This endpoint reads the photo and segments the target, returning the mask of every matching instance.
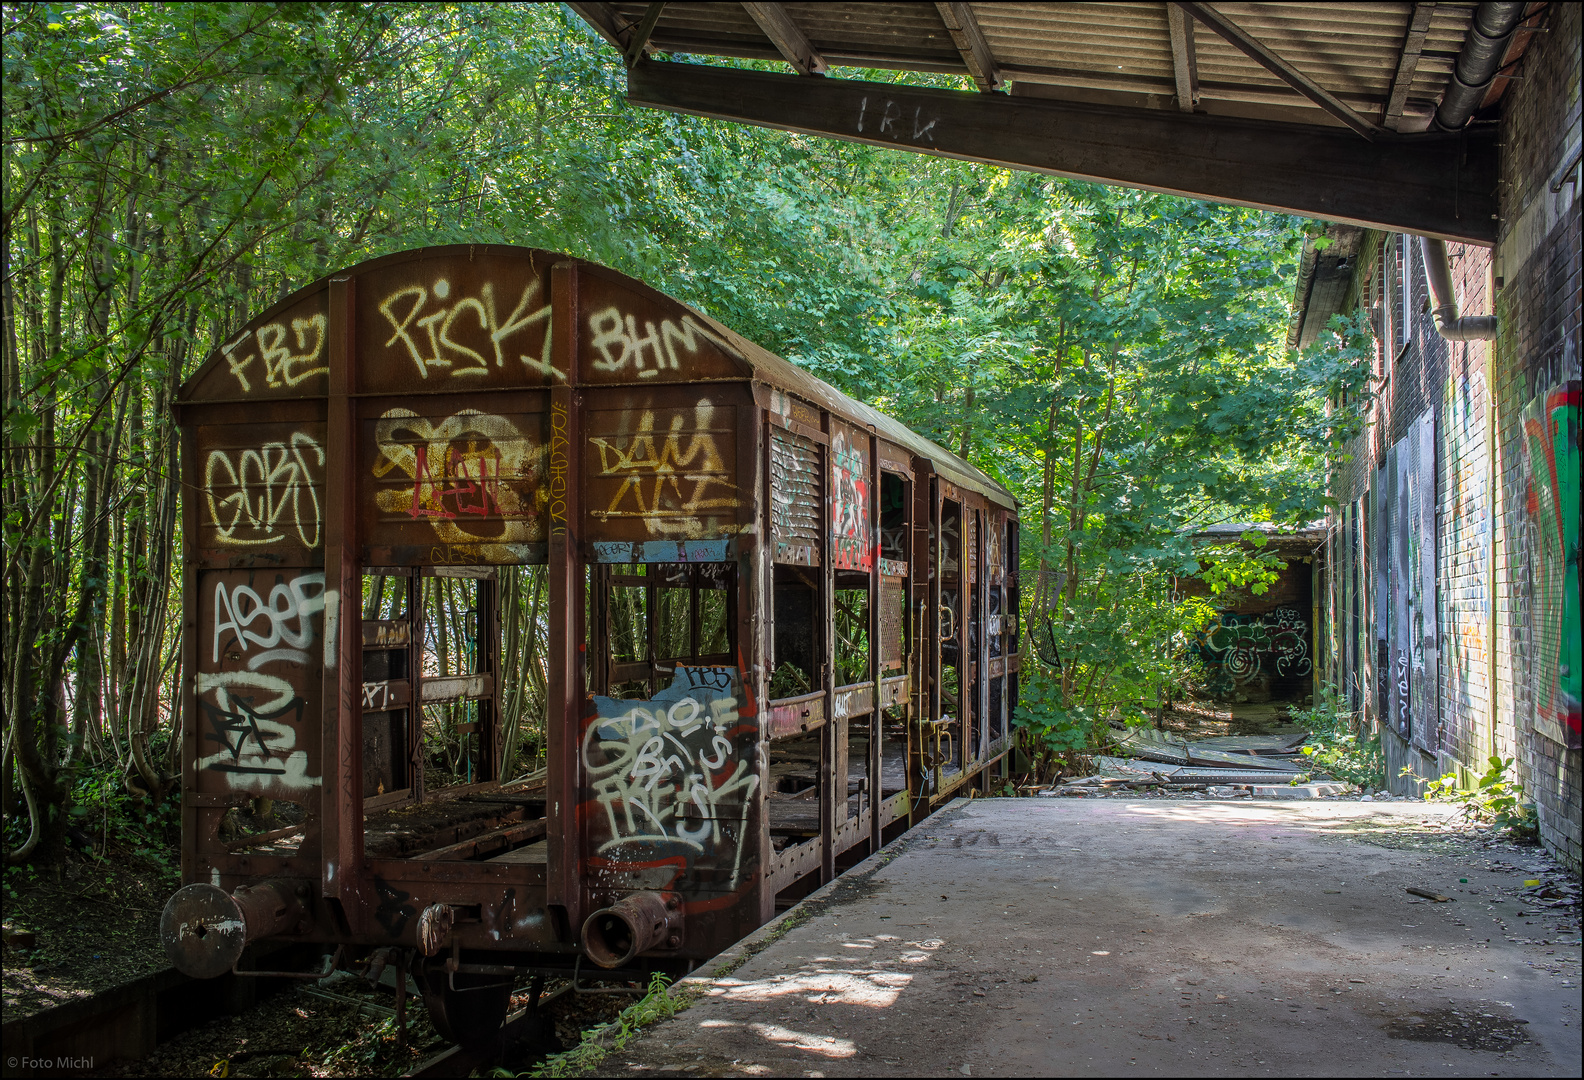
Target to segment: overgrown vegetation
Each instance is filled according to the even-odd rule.
[[[1018,720],[1055,757],[1102,718],[1137,719],[1188,684],[1182,645],[1203,613],[1174,595],[1175,582],[1202,569],[1185,535],[1217,521],[1303,522],[1322,507],[1324,467],[1349,419],[1323,403],[1358,383],[1368,327],[1340,324],[1325,347],[1299,357],[1285,348],[1286,309],[1305,228],[1290,217],[628,107],[620,58],[561,5],[85,3],[4,7],[3,412],[0,487],[6,568],[0,681],[7,728],[0,797],[10,860],[60,848],[81,777],[102,769],[156,803],[175,789],[180,741],[169,737],[184,680],[177,619],[183,499],[170,406],[182,381],[255,313],[330,270],[392,251],[453,242],[529,244],[602,262],[680,298],[964,456],[1004,482],[1022,501],[1026,699]],[[507,724],[508,769],[536,764],[543,716],[542,579],[510,572],[502,596]],[[440,719],[432,763],[467,777],[454,717]],[[922,77],[870,71],[880,81]]]
[[[1492,755],[1488,759],[1486,772],[1475,776],[1472,786],[1464,786],[1456,772],[1450,772],[1437,779],[1425,781],[1425,800],[1449,802],[1459,807],[1459,815],[1471,823],[1487,825],[1508,832],[1514,839],[1529,843],[1538,843],[1538,820],[1534,804],[1525,800],[1523,786],[1510,774],[1515,760]],[[1414,775],[1409,767],[1404,767],[1403,775]]]
[[[1347,706],[1329,687],[1321,686],[1312,707],[1291,709],[1292,720],[1309,730],[1309,740],[1300,748],[1313,770],[1370,791],[1383,789],[1387,782],[1385,759],[1378,727]]]
[[[534,1077],[565,1077],[576,1076],[596,1067],[611,1053],[621,1051],[633,1037],[650,1024],[673,1016],[687,1005],[683,999],[669,992],[670,977],[660,972],[654,972],[643,997],[620,1013],[612,1024],[584,1032],[584,1038],[576,1048],[551,1056],[527,1074]],[[513,1075],[497,1069],[496,1076]]]

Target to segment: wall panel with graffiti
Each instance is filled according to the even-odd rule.
[[[360,480],[359,507],[362,512],[367,563],[374,565],[535,563],[545,560],[547,484],[546,463],[548,403],[518,395],[472,395],[462,399],[448,398],[422,412],[401,404],[369,406],[361,422],[361,456],[368,464]]]
[[[1539,393],[1522,413],[1525,490],[1522,527],[1520,531],[1522,590],[1525,601],[1526,691],[1534,710],[1536,731],[1573,749],[1581,746],[1581,685],[1580,574],[1580,410],[1584,397],[1584,384],[1573,380]]]
[[[1196,649],[1207,671],[1207,690],[1219,700],[1286,697],[1307,686],[1312,672],[1311,629],[1307,615],[1294,607],[1279,607],[1260,614],[1219,613],[1198,638]]]

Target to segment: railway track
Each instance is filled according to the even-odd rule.
[[[643,989],[575,986],[573,979],[545,981],[515,990],[506,1024],[484,1045],[447,1044],[432,1028],[410,979],[407,995],[395,995],[394,971],[387,970],[377,987],[349,972],[322,981],[229,975],[198,981],[169,968],[4,1024],[7,1076],[121,1075],[140,1076],[219,1074],[250,1075],[262,1062],[270,1074],[343,1055],[355,1074],[461,1078],[491,1064],[524,1070],[637,998]],[[265,963],[313,968],[312,958],[296,956],[297,948],[271,953]],[[406,1045],[395,1034],[396,1020],[407,1034]]]

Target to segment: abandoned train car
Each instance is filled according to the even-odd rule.
[[[1019,669],[1017,505],[1003,487],[962,460],[693,310],[619,273],[557,254],[503,246],[451,246],[386,256],[318,281],[273,306],[219,348],[180,391],[184,516],[183,880],[161,919],[165,947],[183,972],[208,977],[234,968],[248,942],[271,938],[339,945],[346,960],[412,963],[443,1032],[500,1022],[509,989],[456,996],[515,970],[684,968],[723,949],[963,788],[1004,769]],[[502,615],[505,579],[536,563],[544,568],[546,767],[523,778],[502,775],[508,703],[521,693],[523,630]],[[436,719],[448,704],[456,769],[440,777],[431,766]]]

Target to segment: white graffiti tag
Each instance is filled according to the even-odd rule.
[[[272,388],[294,387],[313,376],[328,373],[328,367],[324,364],[327,321],[323,313],[291,320],[291,334],[295,334],[295,350],[288,345],[289,332],[285,322],[273,323],[245,332],[235,341],[220,349],[244,393],[254,389],[246,371],[254,360],[262,358],[265,385]],[[256,339],[257,351],[250,347]]]
[[[288,442],[268,442],[256,450],[211,450],[205,463],[204,492],[210,517],[223,543],[239,545],[259,545],[280,542],[293,529],[305,547],[314,548],[320,544],[322,514],[317,485],[321,482],[325,461],[324,450],[310,435],[295,432]]]
[[[740,738],[735,668],[678,668],[673,684],[651,701],[635,701],[594,697],[599,714],[588,726],[582,745],[583,760],[597,803],[606,813],[610,836],[599,846],[602,855],[630,850],[634,858],[651,857],[655,846],[679,845],[697,853],[714,856],[722,867],[729,860],[733,887],[740,871],[748,808],[760,781],[750,762],[739,755],[735,738]]]
[[[667,370],[680,370],[678,346],[688,355],[696,353],[701,339],[711,341],[729,352],[736,353],[727,342],[689,315],[684,316],[680,325],[669,318],[662,320],[658,330],[653,321],[645,320],[641,336],[634,315],[624,315],[614,306],[589,315],[588,326],[593,335],[591,346],[599,355],[591,364],[596,371],[619,372],[631,365],[638,378],[652,378]]]
[[[195,680],[200,709],[209,724],[202,737],[206,744],[219,743],[219,749],[199,759],[197,768],[229,775],[228,787],[277,793],[286,798],[320,785],[320,777],[308,774],[308,753],[296,747],[297,729],[303,719],[305,701],[287,678],[253,671],[198,673]]]
[[[448,373],[455,377],[488,375],[491,358],[496,369],[506,367],[509,339],[544,321],[547,325],[538,358],[519,352],[516,359],[529,370],[558,379],[564,378],[551,362],[551,337],[548,321],[552,305],[540,302],[541,282],[536,278],[525,286],[514,308],[504,321],[499,318],[493,283],[484,283],[477,296],[451,300],[452,285],[444,278],[434,281],[430,287],[414,284],[393,292],[378,305],[394,332],[384,344],[388,349],[400,341],[422,378]],[[459,334],[475,324],[488,334],[492,358],[450,337],[453,328]]]
[[[271,591],[267,602],[250,586],[238,585],[228,589],[224,581],[216,582],[212,662],[220,663],[222,646],[230,635],[242,655],[254,648],[261,650],[248,657],[248,668],[255,671],[264,664],[278,659],[307,665],[311,657],[309,650],[316,635],[313,618],[326,608],[324,572],[317,571],[300,574],[290,582],[277,582]]]

